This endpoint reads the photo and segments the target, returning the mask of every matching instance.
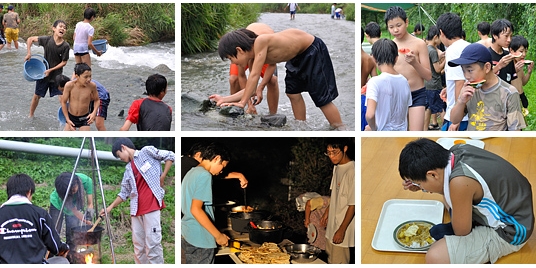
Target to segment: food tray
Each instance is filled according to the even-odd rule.
[[[470,139],[460,138],[439,138],[436,142],[443,146],[447,150],[451,148],[456,140],[462,140],[466,142],[466,144],[469,144],[479,148],[484,149],[485,143],[481,140]]]
[[[398,225],[406,221],[417,220],[422,220],[429,221],[435,224],[442,223],[444,210],[444,205],[440,201],[432,200],[391,199],[384,203],[372,241],[372,248],[379,251],[406,252],[425,253],[426,251],[413,250],[401,248],[393,239],[393,232]]]

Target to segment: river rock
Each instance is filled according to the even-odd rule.
[[[160,73],[167,73],[171,72],[171,70],[167,65],[163,64],[161,64],[157,65],[154,69],[156,71]]]
[[[222,107],[219,112],[222,115],[232,117],[236,117],[244,114],[244,109],[236,106],[225,106],[227,107]]]
[[[261,123],[263,124],[267,124],[270,126],[281,127],[285,125],[287,120],[285,115],[279,114],[275,114],[271,115],[262,115],[261,118]]]

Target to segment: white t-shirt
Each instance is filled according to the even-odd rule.
[[[343,222],[348,206],[353,205],[355,206],[355,161],[349,161],[348,163],[336,165],[333,170],[333,175],[330,188],[331,190],[331,195],[329,208],[328,221],[326,232],[326,238],[331,244],[335,233]],[[342,243],[336,245],[342,247],[355,247],[355,215],[354,217],[348,226],[346,230],[344,239]]]
[[[89,52],[88,46],[88,42],[89,36],[93,36],[94,32],[94,28],[88,23],[81,21],[76,24],[75,31],[75,36],[74,45],[73,49],[74,53],[84,53]]]
[[[378,131],[406,131],[408,127],[408,122],[407,118],[409,107],[412,103],[411,91],[407,79],[401,74],[395,75],[384,72],[378,76],[371,77],[367,83],[366,100],[370,99],[376,101],[375,121]]]
[[[454,106],[456,101],[455,96],[455,84],[456,80],[466,80],[462,70],[461,66],[451,67],[448,64],[449,61],[459,58],[464,48],[470,44],[470,43],[462,39],[459,39],[446,49],[445,54],[446,63],[445,66],[446,90],[447,94],[447,107],[446,112],[444,118],[450,121],[450,112]],[[467,121],[468,119],[466,114],[461,121]]]

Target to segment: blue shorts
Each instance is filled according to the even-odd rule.
[[[459,126],[458,131],[465,131],[467,130],[468,122],[469,121],[461,121]],[[445,119],[444,118],[442,129],[441,127],[441,131],[448,131],[448,129],[452,123],[449,121]]]
[[[296,13],[295,9],[294,11],[290,11],[291,16],[292,15],[296,14]]]
[[[426,109],[430,109],[431,113],[434,114],[439,113],[445,111],[446,107],[446,103],[440,98],[440,94],[441,90],[426,90],[427,100],[427,105]]]
[[[98,108],[96,116],[101,117],[103,117],[106,121],[107,115],[107,110],[110,102],[109,95],[108,93],[107,97],[109,98],[105,99],[100,99],[100,105]],[[93,112],[94,107],[94,103],[92,100],[90,103],[90,113]]]
[[[38,80],[36,81],[35,94],[41,97],[45,97],[47,90],[49,91],[49,96],[52,97],[58,95],[62,95],[62,93],[58,88],[55,82],[51,81],[50,83],[48,80],[47,78]]]
[[[414,107],[422,106],[427,107],[427,95],[426,90],[424,87],[422,88],[411,92],[412,100],[412,104],[409,108]]]

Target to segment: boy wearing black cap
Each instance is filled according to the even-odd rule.
[[[492,72],[492,59],[489,50],[481,44],[474,43],[467,46],[462,52],[460,58],[452,60],[448,62],[449,66],[453,67],[461,65],[466,81],[464,86],[461,91],[451,112],[451,120],[453,124],[459,123],[466,113],[469,118],[468,131],[479,131],[490,130],[494,131],[507,130],[511,131],[520,130],[526,127],[521,110],[519,93],[516,88],[507,83]]]

